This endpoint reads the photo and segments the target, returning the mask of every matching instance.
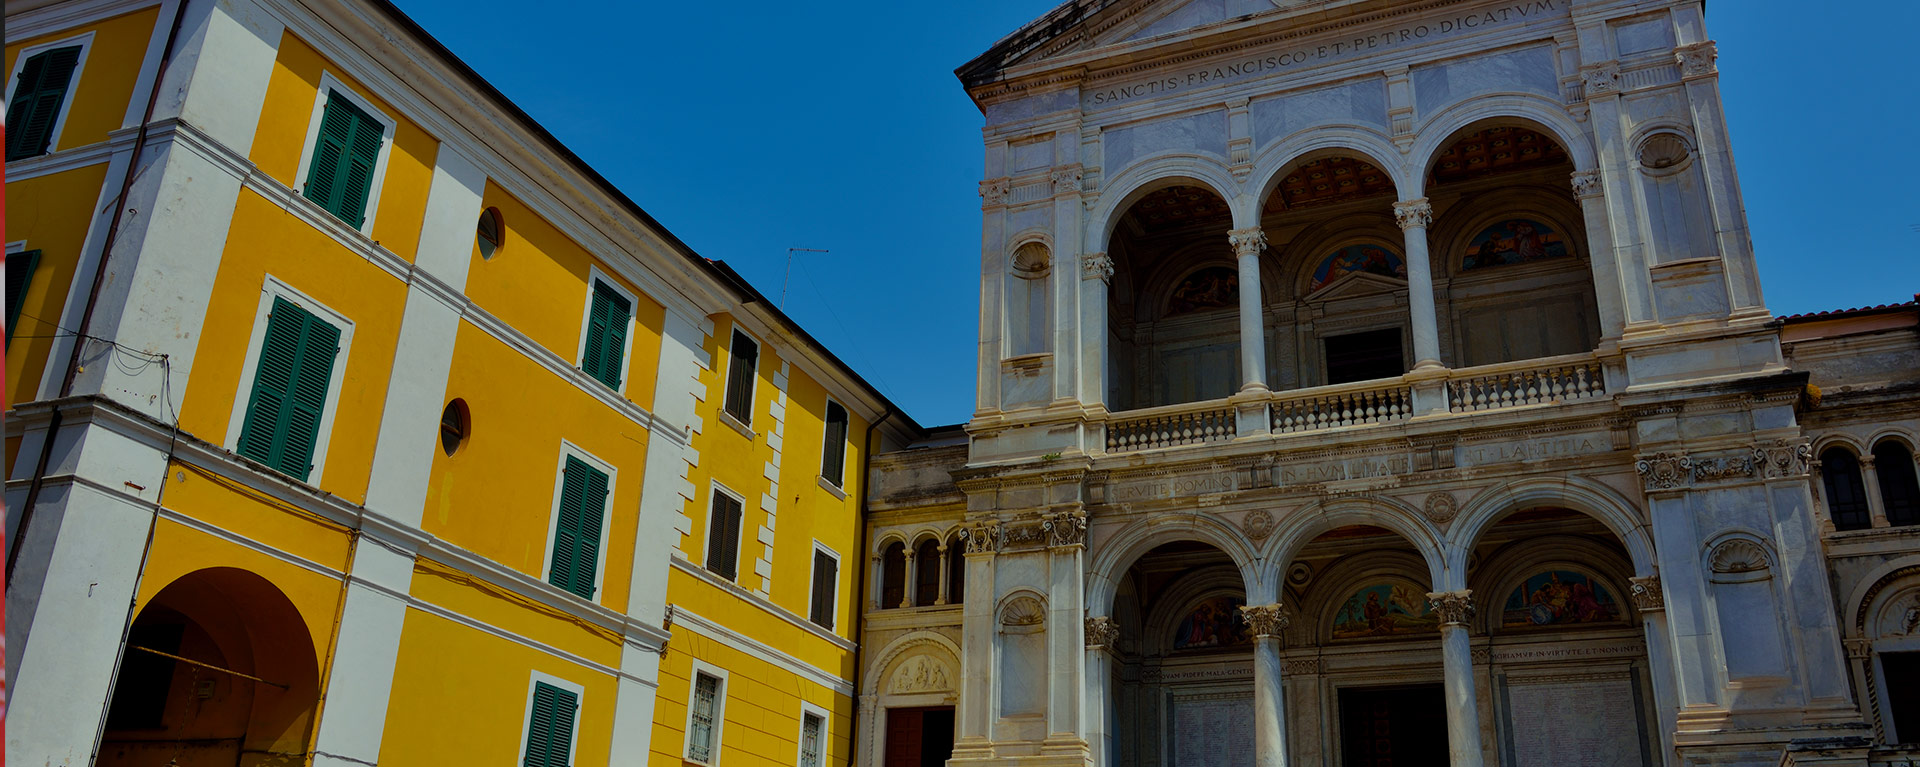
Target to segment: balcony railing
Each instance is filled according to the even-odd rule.
[[[1230,441],[1236,437],[1236,410],[1221,400],[1160,407],[1117,414],[1107,425],[1106,448],[1109,453],[1125,452],[1177,446]]]
[[[1273,437],[1404,422],[1421,415],[1450,413],[1460,415],[1522,407],[1605,399],[1608,395],[1605,367],[1592,354],[1583,354],[1496,364],[1449,371],[1445,377],[1409,382],[1403,377],[1272,393],[1266,401],[1212,400],[1113,413],[1107,417],[1105,451],[1116,453],[1225,442],[1259,433],[1263,419]]]

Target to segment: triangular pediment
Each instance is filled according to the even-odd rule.
[[[1324,301],[1377,295],[1406,289],[1406,281],[1368,272],[1354,272],[1342,276],[1308,296],[1308,301]]]

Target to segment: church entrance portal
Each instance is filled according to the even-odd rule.
[[[942,767],[951,756],[954,739],[954,708],[947,707],[893,708],[887,710],[887,729],[885,737],[885,767]]]
[[[1448,761],[1445,711],[1442,684],[1344,689],[1339,692],[1341,743],[1344,767],[1444,767]]]

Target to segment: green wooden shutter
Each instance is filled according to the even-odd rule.
[[[12,254],[5,256],[6,323],[5,340],[9,345],[17,326],[26,295],[32,284],[32,279],[41,256],[41,250],[30,250]]]
[[[567,456],[563,473],[559,517],[555,534],[552,562],[548,578],[549,583],[588,599],[593,598],[598,555],[602,533],[602,520],[608,489],[608,475],[573,456]]]
[[[738,564],[739,536],[743,507],[742,502],[715,490],[711,508],[707,560],[706,566],[708,570],[729,580],[737,579]]]
[[[305,481],[309,478],[333,369],[339,350],[340,330],[285,299],[277,296],[270,312],[247,411],[238,443],[238,453],[259,461],[295,479]]]
[[[757,344],[742,333],[735,331],[732,337],[728,382],[724,402],[724,409],[742,424],[751,426],[754,386],[758,357]]]
[[[829,400],[825,409],[825,431],[822,460],[821,476],[836,487],[843,487],[847,440],[849,425],[849,415],[847,410],[839,404]]]
[[[523,767],[567,767],[571,746],[571,740],[579,703],[577,694],[543,682],[536,682],[529,720],[527,745]]]
[[[810,619],[814,623],[830,630],[834,628],[834,617],[835,597],[837,590],[837,563],[830,555],[823,551],[816,550],[814,556]]]
[[[609,386],[618,389],[621,385],[627,340],[627,330],[632,311],[631,302],[611,286],[601,282],[596,282],[593,298],[593,324],[598,335],[589,335],[588,346],[597,348],[598,364],[598,369],[587,371]]]
[[[330,92],[323,114],[303,194],[356,229],[364,223],[375,168],[384,138],[384,125],[336,92]]]
[[[81,50],[81,46],[70,46],[41,52],[29,58],[23,66],[13,91],[7,114],[6,160],[10,162],[46,154],[51,144],[55,123],[65,102]]]

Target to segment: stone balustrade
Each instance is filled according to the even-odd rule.
[[[1221,400],[1216,400],[1132,411],[1116,415],[1108,424],[1106,432],[1106,451],[1116,453],[1179,446],[1231,441],[1236,435],[1236,410]]]
[[[1270,405],[1271,426],[1274,434],[1286,434],[1317,431],[1342,427],[1403,421],[1411,417],[1413,411],[1411,387],[1397,380],[1368,382],[1279,393]]]
[[[1602,365],[1589,355],[1571,355],[1563,357],[1521,361],[1459,371],[1446,385],[1451,413],[1466,413],[1542,404],[1602,398],[1607,395]]]

